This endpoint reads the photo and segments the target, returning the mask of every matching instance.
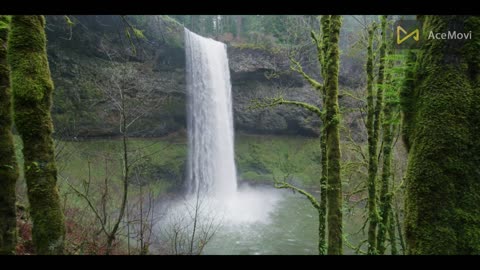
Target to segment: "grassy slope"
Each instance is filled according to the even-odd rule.
[[[287,175],[295,183],[305,186],[313,186],[317,183],[319,172],[319,146],[318,139],[301,137],[245,135],[241,134],[236,137],[235,145],[237,170],[240,181],[269,184],[273,184],[273,176],[282,179]],[[57,142],[57,159],[59,170],[59,184],[62,189],[66,188],[65,181],[72,183],[77,183],[88,179],[90,162],[90,174],[93,183],[103,181],[106,175],[113,181],[119,181],[121,174],[121,140],[114,140],[103,139],[97,140],[74,142]],[[132,161],[139,157],[143,157],[136,165],[133,174],[143,183],[155,183],[155,189],[162,192],[182,185],[187,154],[187,146],[186,137],[152,139],[131,139],[129,144]],[[21,163],[21,140],[16,136],[17,155]],[[21,186],[23,181],[19,181]]]
[[[237,136],[235,145],[237,170],[240,178],[242,180],[266,183],[272,183],[274,177],[281,179],[288,176],[292,182],[305,186],[313,186],[318,182],[318,178],[320,174],[320,155],[319,140],[314,138],[283,136],[268,136],[246,135]]]

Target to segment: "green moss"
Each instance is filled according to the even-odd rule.
[[[408,128],[405,132],[410,145],[408,160],[406,210],[405,225],[408,254],[480,254],[480,198],[478,137],[478,111],[473,110],[478,104],[478,71],[470,53],[474,46],[478,52],[480,44],[474,40],[460,44],[445,40],[425,40],[418,57],[413,86],[407,94],[406,100],[415,100],[415,104],[405,104],[404,108],[410,108],[408,119],[404,117],[404,121],[409,121]],[[480,30],[480,24],[478,20],[470,25],[464,23],[469,20],[464,16],[425,16],[424,25],[424,32],[442,32],[447,30],[450,25],[468,25],[473,32]]]
[[[51,79],[46,52],[46,38],[44,34],[31,35],[31,31],[25,31],[31,29],[36,30],[43,29],[45,22],[44,17],[28,16],[24,16],[21,20],[15,19],[19,17],[14,16],[12,22],[12,26],[19,30],[12,29],[9,44],[9,48],[17,49],[20,51],[30,51],[29,56],[10,54],[9,62],[13,70],[20,70],[24,72],[12,72],[11,79],[13,85],[16,85],[14,95],[19,97],[26,101],[30,101],[37,102],[42,100],[45,95],[49,95],[53,88],[53,83]]]
[[[2,35],[8,34],[8,30],[10,26],[11,16],[7,15],[0,15],[0,29],[2,29]],[[3,42],[6,42],[6,38],[3,38]]]
[[[17,232],[16,229],[16,209],[15,204],[16,200],[15,189],[17,179],[19,175],[18,166],[16,160],[12,130],[12,126],[13,122],[10,81],[10,71],[7,62],[7,41],[9,29],[9,23],[10,19],[8,16],[0,15],[0,255],[10,254],[14,254],[16,245]]]
[[[53,87],[46,52],[45,20],[43,16],[13,16],[8,44],[8,60],[12,70],[11,75],[14,103],[16,127],[22,138],[24,147],[23,149],[25,172],[33,226],[32,232],[34,245],[38,254],[58,254],[63,252],[63,243],[65,235],[64,217],[60,205],[58,191],[56,184],[57,180],[57,175],[52,137],[53,128],[50,113]]]

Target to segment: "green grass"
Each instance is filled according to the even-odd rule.
[[[320,149],[319,140],[315,138],[296,137],[288,136],[240,135],[236,137],[235,149],[237,169],[240,179],[250,181],[273,184],[274,177],[281,180],[288,176],[294,183],[306,186],[312,186],[317,183],[320,172]]]
[[[183,142],[176,142],[165,139],[152,140],[146,139],[130,139],[128,143],[128,158],[131,165],[130,174],[130,180],[133,185],[147,184],[150,190],[154,190],[157,195],[168,191],[175,186],[181,184],[184,162],[186,154],[186,144]],[[96,140],[76,142],[62,142],[64,149],[60,152],[57,162],[59,173],[65,181],[74,182],[88,181],[89,175],[93,182],[101,182],[107,177],[114,182],[121,183],[123,172],[123,155],[122,140]]]
[[[320,172],[319,139],[311,138],[285,136],[253,135],[237,134],[235,141],[235,157],[239,181],[272,185],[274,177],[281,179],[288,176],[290,181],[298,185],[309,187],[316,186]],[[114,192],[120,192],[123,166],[122,141],[118,139],[97,139],[82,141],[56,141],[58,180],[61,194],[72,193],[69,183],[79,188],[90,179],[92,190],[99,189],[106,179],[113,184]],[[187,154],[187,140],[185,136],[149,139],[130,139],[128,143],[129,155],[129,161],[133,163],[130,176],[132,185],[146,185],[149,190],[154,192],[155,196],[177,190],[183,185]],[[22,172],[22,166],[21,141],[19,137],[15,137],[18,158]],[[25,192],[25,184],[22,176],[19,182],[21,192]],[[132,189],[134,194],[136,189]]]

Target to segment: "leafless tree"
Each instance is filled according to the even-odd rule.
[[[203,188],[198,188],[196,193],[183,199],[180,205],[176,205],[180,208],[169,208],[176,211],[167,211],[161,226],[160,237],[163,244],[164,253],[176,255],[201,255],[206,245],[214,236],[222,224],[222,217],[214,211],[212,206],[216,203],[207,198],[206,194],[199,192]]]
[[[201,255],[206,245],[213,237],[218,230],[220,225],[212,211],[208,211],[199,204],[195,203],[191,204],[187,202],[184,205],[186,212],[182,213],[172,213],[168,216],[161,233],[161,238],[166,248],[165,252],[168,254],[179,255]]]
[[[100,231],[106,236],[106,255],[111,254],[116,240],[120,233],[124,225],[129,229],[129,221],[124,221],[127,210],[129,187],[131,180],[131,172],[135,165],[142,160],[145,156],[138,156],[136,151],[130,147],[129,142],[130,132],[130,127],[138,120],[147,114],[151,108],[158,106],[164,99],[153,97],[154,87],[141,80],[138,80],[138,75],[140,71],[127,61],[128,57],[114,50],[109,48],[101,43],[100,46],[102,50],[108,58],[108,67],[105,69],[110,76],[106,84],[101,82],[96,82],[96,86],[103,94],[104,98],[103,102],[109,104],[107,109],[111,116],[118,120],[118,125],[122,143],[120,160],[122,165],[120,200],[119,205],[111,206],[108,199],[112,192],[111,182],[106,171],[103,188],[100,192],[100,200],[98,203],[94,202],[95,195],[89,194],[90,190],[90,185],[92,180],[90,174],[87,180],[83,182],[83,190],[69,183],[69,185],[76,194],[85,200],[95,216],[100,226]],[[142,231],[142,246],[145,247],[144,239],[144,231]],[[127,233],[127,240],[131,238]],[[114,213],[109,213],[109,208]]]

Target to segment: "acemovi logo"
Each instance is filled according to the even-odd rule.
[[[419,40],[419,29],[415,29],[415,30],[409,33],[401,26],[399,24],[396,29],[396,31],[397,41],[396,39],[397,45],[403,44],[402,43],[412,37],[414,40],[418,42]],[[404,36],[402,39],[402,34],[404,34]]]
[[[400,20],[395,22],[393,30],[394,37],[395,43],[397,49],[405,49],[414,48],[418,46],[420,40],[421,34],[422,25],[420,21],[414,20]]]
[[[430,40],[444,40],[452,46],[461,46],[467,40],[471,40],[473,35],[472,31],[465,31],[463,23],[453,23],[449,24],[441,31],[436,32],[432,30],[423,30],[421,21],[413,20],[400,20],[395,22],[393,30],[395,46],[398,49],[414,49],[419,47],[420,41],[421,39]]]

